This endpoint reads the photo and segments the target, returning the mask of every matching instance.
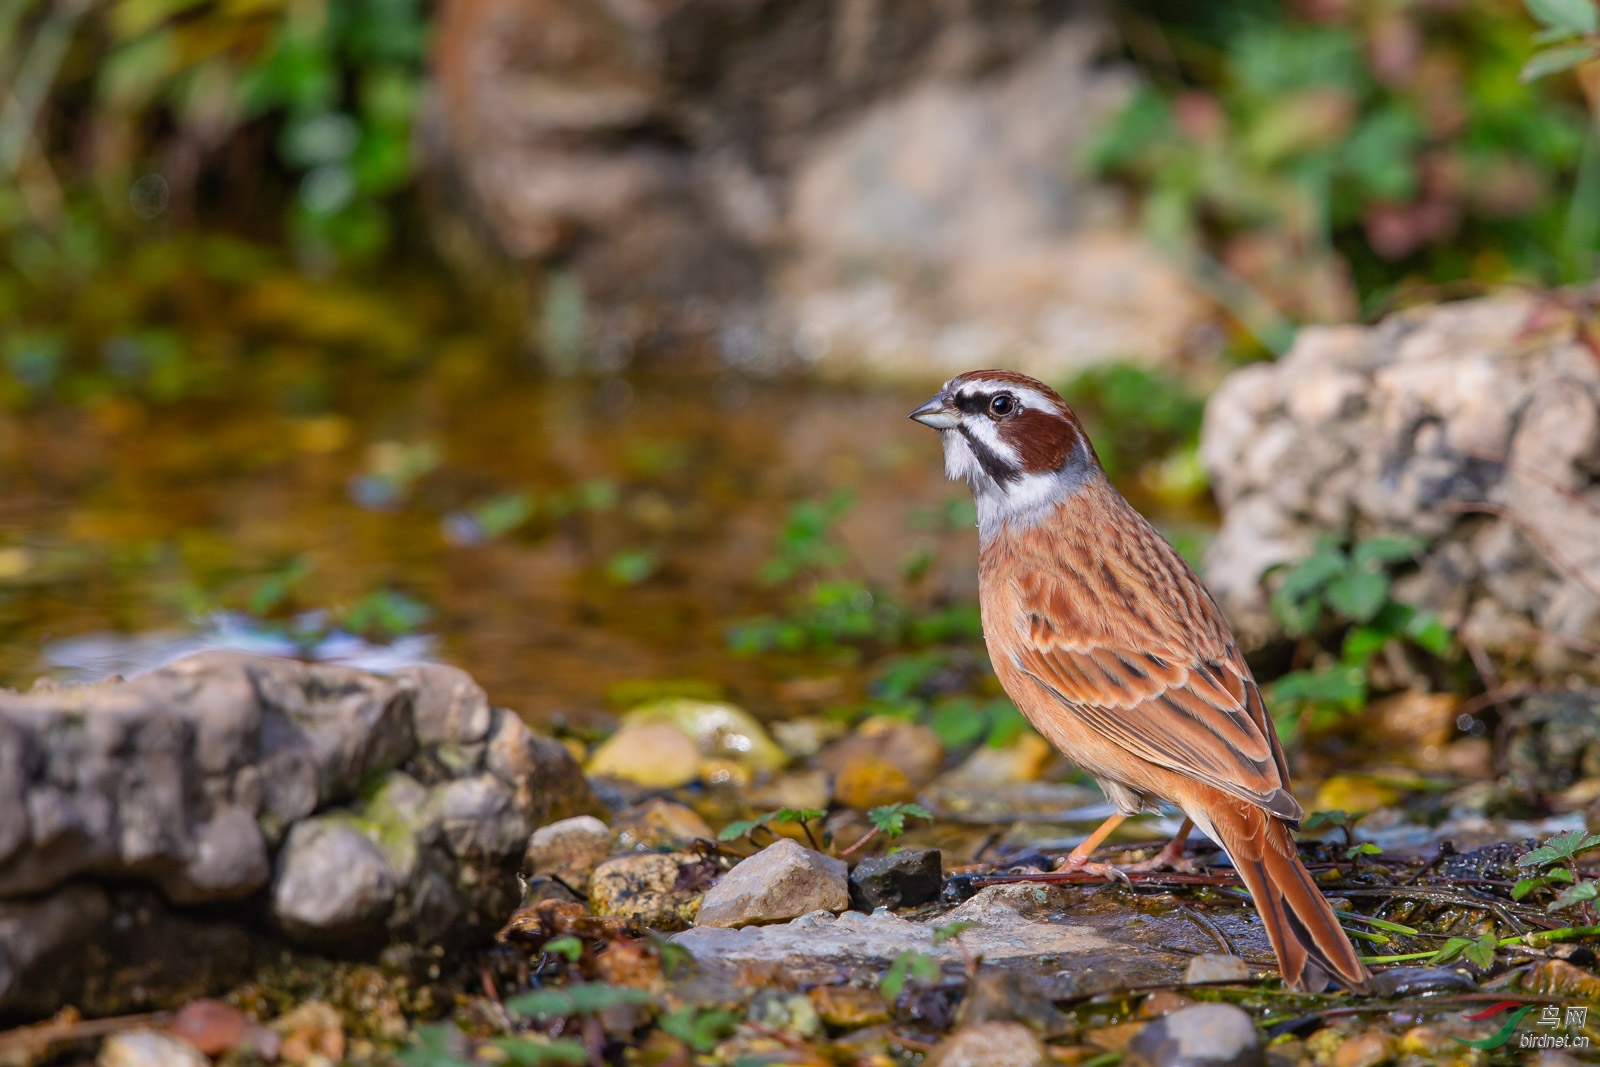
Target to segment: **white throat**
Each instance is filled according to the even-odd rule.
[[[965,480],[970,486],[976,505],[980,543],[987,543],[1004,528],[1021,529],[1033,526],[1047,518],[1056,506],[1071,498],[1086,485],[1095,467],[1087,455],[1087,446],[1080,442],[1075,453],[1059,470],[1040,473],[1023,473],[1003,482],[997,480],[985,469],[958,429],[941,431],[947,477],[953,480]],[[1001,458],[1013,463],[1017,460],[1014,451],[996,440],[984,443],[1005,450]]]

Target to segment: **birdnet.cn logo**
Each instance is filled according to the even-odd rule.
[[[1588,1048],[1591,1039],[1581,1032],[1585,1027],[1588,1008],[1584,1006],[1567,1006],[1549,1005],[1542,1006],[1514,1001],[1503,1001],[1476,1012],[1463,1014],[1463,1018],[1470,1021],[1493,1020],[1504,1016],[1498,1030],[1487,1038],[1477,1039],[1451,1038],[1461,1044],[1484,1050],[1498,1049],[1508,1044],[1514,1035],[1518,1038],[1516,1048],[1528,1049]],[[1537,1008],[1540,1014],[1532,1025],[1534,1029],[1517,1032],[1518,1025]]]

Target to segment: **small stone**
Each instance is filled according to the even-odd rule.
[[[702,905],[704,891],[677,890],[683,866],[697,862],[699,857],[686,853],[669,854],[643,853],[614,857],[599,865],[592,876],[590,886],[590,906],[595,915],[624,919],[652,929],[667,931],[682,930],[691,925]]]
[[[594,869],[612,853],[613,837],[610,829],[594,816],[577,816],[539,828],[528,839],[522,869],[527,877],[556,877],[579,892],[586,892]]]
[[[988,967],[980,970],[971,982],[956,1015],[958,1024],[969,1025],[994,1021],[1014,1021],[1028,1025],[1042,1037],[1048,1039],[1069,1033],[1074,1027],[1064,1014],[1055,1007],[1049,990],[1041,979],[1014,971]]]
[[[1244,960],[1234,955],[1221,953],[1205,953],[1191,958],[1185,973],[1184,984],[1193,984],[1215,982],[1243,981],[1249,979],[1249,969]]]
[[[1532,993],[1576,996],[1587,1000],[1600,1000],[1600,978],[1564,959],[1550,959],[1535,966],[1522,980],[1522,988]]]
[[[393,905],[397,891],[394,876],[380,849],[358,830],[329,818],[316,818],[296,824],[283,847],[277,879],[272,892],[272,913],[290,934],[309,942],[364,939],[376,933]]]
[[[1334,1057],[1334,1067],[1377,1067],[1392,1060],[1396,1050],[1396,1042],[1392,1035],[1377,1031],[1370,1031],[1347,1039],[1338,1049]]]
[[[815,1037],[821,1032],[822,1024],[818,1012],[807,995],[773,990],[758,992],[751,1000],[747,1013],[747,1020],[767,1030],[786,1034],[796,1038],[807,1039]]]
[[[612,830],[621,848],[631,850],[683,849],[698,840],[714,840],[715,835],[704,819],[685,805],[662,798],[653,798],[620,813],[613,821]]]
[[[698,774],[701,755],[695,740],[674,724],[664,721],[647,721],[625,726],[600,745],[591,757],[587,770],[590,775],[615,778],[650,788],[674,788],[694,781]]]
[[[1053,748],[1038,734],[1029,731],[1021,733],[1014,741],[1002,746],[982,744],[958,767],[940,780],[944,783],[957,783],[968,786],[988,784],[1018,784],[1036,781],[1054,754]]]
[[[1031,1029],[1019,1023],[998,1021],[981,1023],[961,1028],[937,1044],[924,1062],[926,1067],[1037,1067],[1045,1061],[1045,1049]]]
[[[209,1067],[211,1061],[192,1045],[178,1037],[150,1029],[139,1028],[125,1031],[108,1037],[102,1045],[96,1060],[97,1067]]]
[[[1181,1009],[1148,1024],[1128,1043],[1124,1063],[1129,1067],[1260,1067],[1264,1061],[1262,1046],[1252,1018],[1241,1009],[1228,1004],[1206,1003]]]
[[[1306,1049],[1318,1063],[1329,1063],[1346,1038],[1336,1028],[1324,1027],[1313,1032],[1305,1041]]]
[[[659,701],[633,709],[623,717],[623,730],[635,725],[655,723],[670,723],[694,741],[701,757],[730,760],[752,771],[775,771],[788,763],[788,755],[773,740],[759,721],[743,709],[729,703],[682,698]]]
[[[782,808],[805,809],[827,809],[831,795],[831,786],[826,772],[813,769],[779,775],[769,781],[754,783],[745,793],[746,801],[753,810],[761,811]]]
[[[1148,996],[1141,1004],[1137,1013],[1140,1018],[1149,1019],[1158,1018],[1194,1004],[1195,1001],[1169,990],[1160,990]]]
[[[943,749],[936,734],[926,726],[891,719],[875,718],[863,722],[854,733],[831,745],[818,756],[819,765],[834,776],[834,797],[845,806],[864,810],[877,806],[914,799],[918,790],[933,780],[943,758]]]
[[[1399,1052],[1404,1055],[1414,1055],[1432,1058],[1441,1052],[1462,1047],[1452,1042],[1448,1036],[1429,1026],[1416,1026],[1406,1031],[1402,1036],[1399,1043]]]
[[[696,925],[735,928],[756,924],[787,921],[818,910],[838,912],[848,908],[847,866],[845,862],[808,849],[785,837],[739,863],[719,880],[707,893],[695,921]]]
[[[1353,814],[1365,812],[1369,813],[1394,804],[1400,799],[1401,791],[1389,784],[1361,776],[1335,774],[1324,780],[1308,811],[1325,811],[1342,810]]]
[[[303,1003],[271,1022],[271,1028],[284,1037],[280,1055],[285,1063],[307,1067],[321,1067],[338,1063],[344,1059],[346,1050],[346,1037],[341,1016],[337,1009],[325,1001],[311,1000]]]
[[[891,1015],[888,1004],[876,990],[855,986],[818,986],[809,991],[809,996],[818,1015],[827,1026],[836,1031],[848,1031],[889,1022]]]
[[[1126,1022],[1096,1028],[1085,1031],[1082,1036],[1087,1043],[1103,1051],[1114,1052],[1121,1052],[1126,1049],[1131,1041],[1145,1028],[1144,1024],[1136,1022]]]
[[[896,908],[916,906],[938,898],[943,886],[942,858],[939,849],[905,849],[886,855],[863,859],[849,875],[851,906],[866,913],[880,907]]]
[[[189,1043],[206,1056],[218,1056],[236,1049],[253,1049],[264,1059],[270,1061],[277,1058],[281,1042],[276,1033],[258,1023],[239,1009],[223,1001],[207,998],[190,1002],[178,1011],[168,1024],[168,1032]]]

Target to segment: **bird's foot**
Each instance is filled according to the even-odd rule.
[[[1119,881],[1131,887],[1132,882],[1127,873],[1126,869],[1115,864],[1091,861],[1086,859],[1078,859],[1070,857],[1056,866],[1056,873],[1081,873],[1100,876],[1113,881]]]
[[[1176,851],[1165,848],[1156,854],[1145,860],[1132,863],[1118,865],[1123,870],[1129,872],[1147,872],[1167,870],[1188,874],[1200,873],[1201,866],[1198,862],[1183,855],[1181,850]]]

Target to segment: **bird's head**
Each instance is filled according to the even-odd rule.
[[[1001,522],[1034,519],[1043,508],[1059,503],[1100,473],[1099,461],[1079,421],[1059,395],[1044,383],[1022,374],[1000,370],[976,370],[951,378],[934,397],[911,413],[910,418],[940,431],[948,477],[968,480],[978,506],[980,530],[986,534]]]

